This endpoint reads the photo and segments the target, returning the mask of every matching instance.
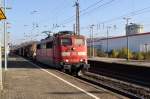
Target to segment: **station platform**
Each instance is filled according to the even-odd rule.
[[[99,61],[109,63],[115,63],[129,65],[137,66],[141,66],[144,67],[142,66],[146,67],[150,67],[150,61],[138,60],[130,60],[118,58],[114,58],[100,57],[94,57],[92,58],[88,58],[89,61]]]
[[[44,66],[40,67],[39,65],[34,64],[31,62],[27,60],[17,56],[13,57],[10,57],[9,60],[8,65],[8,69],[7,71],[3,71],[3,83],[4,89],[0,92],[1,96],[0,99],[126,99],[126,97],[124,97],[104,89],[97,86],[95,86],[79,79],[63,73],[58,71],[57,70],[48,68],[44,68]]]

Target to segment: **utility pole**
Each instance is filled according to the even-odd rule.
[[[122,19],[126,20],[126,27],[125,25],[127,39],[127,62],[129,59],[129,39],[128,41],[129,37],[128,39],[128,33],[127,29],[129,22],[129,20],[132,18],[127,18],[125,17]]]
[[[73,32],[76,33],[75,30],[75,24],[73,24]]]
[[[145,44],[145,50],[147,56],[148,48],[148,43]]]
[[[5,58],[5,65],[4,63],[5,67],[5,71],[7,71],[7,67],[8,55],[8,45],[7,38],[8,40],[7,36],[8,38],[7,33],[7,22],[8,21],[4,20],[4,50],[5,56],[4,54]],[[3,7],[4,15],[6,12],[6,2],[7,1],[3,0]]]
[[[1,51],[2,45],[2,34],[0,32],[0,88],[2,92],[3,88],[3,80],[2,80],[3,78],[2,75],[3,77],[2,73],[3,75],[2,70],[2,51],[1,53],[2,49]],[[0,5],[2,8],[2,0],[0,1]]]
[[[91,34],[92,38],[92,56],[94,59],[94,39],[93,28],[95,25],[94,24],[90,26],[91,32],[92,36]]]
[[[90,33],[89,38],[90,36],[90,41],[89,52],[90,58],[92,56],[91,51],[92,53],[92,47],[90,46],[92,46],[91,42],[92,44],[92,40],[91,37],[92,39],[91,28],[90,26],[90,32],[89,30]]]
[[[109,35],[109,31],[111,27],[109,26],[107,26],[107,56],[108,58],[109,47],[109,43],[108,41],[109,37],[108,39]]]
[[[79,1],[77,0],[75,4],[76,8],[76,34],[79,35],[80,35],[80,16],[79,5]]]
[[[0,36],[0,89],[1,91],[3,90],[3,81],[2,81],[2,78],[3,76],[2,76],[2,53],[1,53],[2,50],[1,50],[1,47],[2,47],[2,40],[1,40],[2,39],[2,36]],[[0,18],[1,21],[2,19],[6,19],[5,13],[2,11],[2,9],[0,8],[1,17]],[[3,6],[2,0],[0,0],[0,7],[2,7]],[[1,34],[2,35],[2,34]]]
[[[0,89],[3,90],[3,85],[2,81],[3,83],[2,78],[2,57],[1,48],[2,47],[1,43],[2,45],[1,40],[2,39],[0,35]]]

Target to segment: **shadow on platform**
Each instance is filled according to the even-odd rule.
[[[37,62],[35,62],[31,60],[26,58],[26,59],[23,58],[19,56],[13,55],[14,56],[9,56],[8,63],[8,69],[11,68],[28,68],[32,69],[32,68],[36,69],[40,69],[35,66],[36,65],[37,65],[45,69],[56,69],[56,68],[49,66],[48,65]],[[4,60],[3,62],[3,65],[2,65],[4,69]],[[32,63],[34,64],[31,64]]]
[[[84,94],[86,93],[80,91],[78,92],[49,92],[46,94],[51,94],[64,95],[73,95]],[[107,93],[109,92],[101,91],[87,91],[90,93],[96,94],[97,93],[98,94],[102,94]]]

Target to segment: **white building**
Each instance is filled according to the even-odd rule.
[[[129,23],[131,24],[126,27],[126,32],[127,34],[125,35],[131,35],[143,33],[144,29],[144,26],[139,24],[131,23]]]
[[[108,38],[98,39],[94,40],[94,47],[101,49],[106,52],[108,47],[108,51],[111,51],[112,49],[116,49],[116,50],[118,49],[127,48],[127,37],[128,39],[129,49],[133,51],[134,52],[142,51],[147,52],[145,51],[150,51],[150,32],[146,32],[148,33],[132,34],[134,35],[123,36],[113,37],[106,39]],[[88,42],[88,46],[89,46],[93,43],[89,41],[91,40],[86,41]]]

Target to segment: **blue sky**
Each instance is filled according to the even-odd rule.
[[[56,32],[62,30],[71,30],[73,29],[73,25],[75,22],[75,17],[72,17],[73,16],[75,16],[75,8],[74,6],[75,0],[7,0],[7,6],[8,6],[12,7],[12,9],[7,11],[7,14],[8,22],[11,23],[11,28],[7,29],[11,33],[10,36],[11,41],[18,43],[29,40],[33,39],[34,40],[39,40],[45,37],[46,36],[40,32],[50,30],[53,32]],[[89,27],[91,24],[95,24],[94,29],[95,37],[105,37],[106,35],[106,29],[107,25],[112,27],[110,30],[109,35],[111,36],[115,36],[124,35],[125,33],[124,27],[125,25],[125,20],[123,20],[123,17],[129,17],[133,18],[129,22],[134,22],[139,24],[143,24],[145,27],[145,32],[150,31],[149,26],[150,28],[150,19],[149,21],[150,13],[150,0],[79,0],[80,4],[81,18],[80,17],[81,27],[81,34],[88,36],[89,36]],[[53,24],[61,26],[59,28],[55,28],[54,29]],[[90,5],[94,5],[87,9],[88,10],[83,10],[90,6]],[[110,20],[116,18],[118,19],[114,20],[110,21]],[[96,4],[95,3],[99,1],[102,1]],[[137,12],[135,13],[135,11],[139,11]],[[130,13],[130,12],[134,12],[134,13]]]

